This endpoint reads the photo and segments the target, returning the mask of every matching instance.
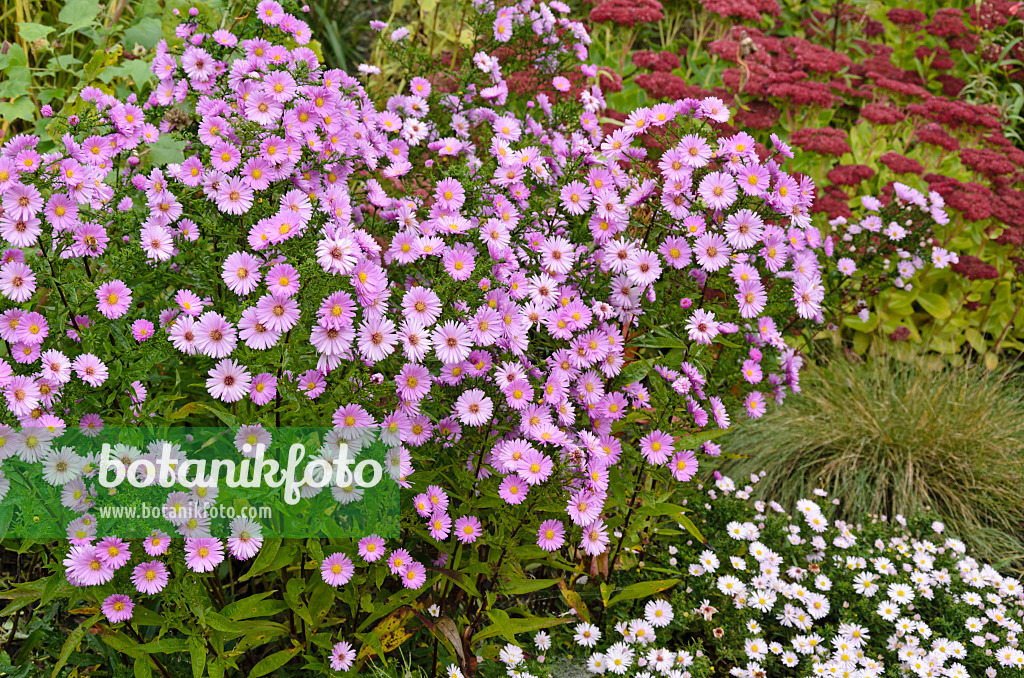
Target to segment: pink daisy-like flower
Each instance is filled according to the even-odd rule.
[[[583,530],[580,546],[588,555],[595,556],[599,555],[606,550],[610,541],[607,529],[603,522],[595,522]]]
[[[265,278],[268,289],[271,293],[289,297],[294,296],[299,290],[300,275],[294,267],[286,263],[282,263],[274,266],[269,269]]]
[[[90,353],[79,355],[72,363],[72,367],[81,379],[91,386],[97,387],[103,384],[108,375],[108,370],[104,363],[96,356]]]
[[[128,312],[132,302],[132,293],[126,284],[119,280],[113,280],[100,286],[96,292],[98,303],[98,311],[109,319],[116,319]]]
[[[413,562],[408,551],[400,548],[393,551],[391,555],[388,559],[388,565],[392,573],[398,575],[404,567],[410,563]]]
[[[714,97],[707,97],[700,102],[700,111],[703,116],[716,122],[724,123],[729,120],[730,114],[729,110],[721,99]]]
[[[185,314],[195,317],[200,315],[206,303],[196,294],[188,290],[179,290],[175,296],[175,301]]]
[[[356,657],[356,653],[351,644],[345,641],[342,641],[334,645],[331,654],[330,664],[332,669],[336,671],[348,671],[354,664]]]
[[[252,188],[241,178],[233,176],[221,184],[217,193],[216,202],[218,209],[226,214],[235,215],[241,215],[249,211],[252,207],[254,194]]]
[[[82,546],[73,546],[63,562],[68,579],[72,584],[80,586],[93,586],[105,584],[114,577],[114,569],[101,558],[98,549],[92,545],[84,545]]]
[[[402,567],[400,574],[403,584],[406,588],[415,589],[421,588],[424,584],[427,578],[425,566],[418,562],[414,561]]]
[[[228,356],[234,349],[237,343],[235,326],[223,316],[213,311],[208,311],[201,316],[194,329],[195,344],[198,351],[210,357],[221,358]]]
[[[353,562],[346,554],[338,552],[329,556],[322,562],[321,571],[323,580],[328,584],[335,587],[343,585],[350,581],[354,573],[355,569]]]
[[[132,335],[137,341],[141,342],[152,337],[154,330],[154,326],[152,322],[144,319],[134,321],[131,327],[132,331]]]
[[[546,551],[551,552],[558,550],[564,543],[565,530],[563,525],[559,520],[550,519],[542,522],[539,526],[537,544],[540,548]]]
[[[137,590],[141,593],[149,595],[153,595],[160,592],[167,585],[169,578],[168,572],[164,563],[155,560],[141,563],[134,568],[132,580]]]
[[[260,525],[246,516],[237,516],[230,522],[230,535],[227,540],[228,549],[234,558],[241,560],[247,560],[255,556],[259,551],[263,543],[262,531]]]
[[[454,526],[454,533],[457,540],[464,544],[470,544],[476,541],[483,533],[481,522],[476,516],[462,516],[455,521]]]
[[[767,168],[761,165],[754,163],[742,166],[737,174],[737,181],[741,190],[747,195],[760,196],[764,196],[767,192],[770,181],[770,174]]]
[[[574,215],[583,215],[592,203],[592,195],[588,186],[580,181],[574,181],[567,184],[562,189],[560,193],[561,204],[568,213]]]
[[[453,212],[457,212],[465,202],[465,191],[460,182],[453,178],[446,178],[438,182],[434,195],[437,206],[444,211]]]
[[[708,345],[720,333],[719,323],[715,321],[715,314],[701,309],[696,309],[688,322],[686,326],[690,339],[698,343]]]
[[[493,413],[493,402],[481,389],[471,389],[461,394],[454,406],[454,411],[456,415],[463,424],[471,426],[481,426],[489,422]]]
[[[464,324],[454,321],[449,321],[434,330],[432,337],[432,341],[436,355],[441,362],[447,365],[461,362],[467,358],[471,347],[471,331]]]
[[[710,208],[716,210],[725,210],[735,202],[737,195],[737,185],[731,174],[723,172],[712,172],[703,178],[698,187],[698,194]]]
[[[166,552],[170,545],[170,539],[168,535],[161,531],[155,531],[143,541],[145,551],[149,556],[154,557],[160,556]]]
[[[709,232],[700,236],[694,245],[694,251],[698,265],[706,271],[716,271],[728,265],[730,260],[731,250],[722,236],[716,233]]]
[[[271,293],[261,297],[256,306],[256,317],[260,324],[264,325],[270,331],[283,334],[294,327],[300,321],[300,310],[297,300],[292,297]]]
[[[735,297],[739,305],[741,318],[754,318],[761,314],[766,305],[767,299],[767,294],[759,280],[750,280],[752,281],[741,282],[738,287],[738,291]]]
[[[361,539],[358,542],[359,555],[367,562],[375,562],[381,559],[385,554],[385,540],[378,536],[372,535]]]
[[[667,461],[674,451],[674,441],[672,436],[659,430],[655,430],[646,435],[640,442],[640,451],[650,464],[660,465]]]
[[[35,275],[27,264],[17,261],[7,261],[0,268],[0,292],[7,298],[18,303],[22,303],[30,298],[36,289]]]
[[[430,391],[432,380],[429,370],[423,366],[412,363],[405,363],[395,379],[400,397],[405,401],[417,401],[421,399]]]
[[[499,488],[499,497],[507,503],[511,505],[518,505],[525,499],[529,491],[529,486],[527,482],[517,474],[505,476]]]
[[[101,607],[102,612],[111,623],[118,623],[131,619],[133,610],[134,604],[129,596],[122,594],[113,594],[105,599]]]
[[[259,273],[260,263],[257,259],[247,252],[235,252],[227,257],[222,267],[222,279],[232,292],[241,296],[249,295],[260,284],[260,277]]]
[[[705,166],[712,156],[712,149],[702,137],[692,134],[683,136],[677,147],[683,161],[687,165],[693,168],[697,168]]]
[[[228,403],[235,402],[242,399],[248,391],[251,383],[251,377],[246,368],[233,360],[223,358],[215,367],[210,370],[206,385],[208,390],[213,397]]]
[[[683,482],[690,480],[696,474],[698,467],[698,462],[694,454],[691,450],[682,450],[675,455],[670,462],[669,467],[673,475],[678,481]]]
[[[393,352],[398,342],[398,336],[394,323],[386,317],[380,317],[362,321],[357,334],[357,346],[361,354],[369,361],[376,362],[383,360]]]
[[[402,301],[402,309],[405,317],[419,322],[422,327],[429,327],[440,317],[442,309],[440,299],[432,290],[416,285],[406,292]]]
[[[725,223],[726,239],[729,245],[737,249],[744,250],[753,247],[759,242],[763,232],[763,222],[757,214],[747,209],[740,209],[736,213],[729,215]]]
[[[468,279],[472,274],[475,268],[475,249],[468,247],[458,246],[448,249],[444,254],[442,260],[445,270],[454,280],[460,281]]]
[[[213,571],[224,560],[224,549],[223,544],[218,538],[202,537],[186,538],[185,543],[185,563],[192,571],[200,573]]]
[[[104,539],[97,544],[97,550],[99,557],[114,569],[118,569],[128,562],[131,556],[128,543],[116,537],[109,537]]]
[[[452,522],[450,517],[444,510],[435,510],[429,520],[428,525],[431,538],[437,541],[444,541],[450,535]]]
[[[277,389],[277,377],[270,373],[260,373],[253,378],[250,384],[249,391],[250,397],[256,405],[260,406],[265,405],[270,402],[276,397]]]

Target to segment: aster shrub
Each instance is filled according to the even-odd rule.
[[[999,363],[1001,350],[1024,350],[1024,303],[1021,205],[1024,159],[1019,132],[1022,120],[1021,15],[1008,0],[987,0],[959,8],[932,5],[910,8],[899,2],[854,3],[742,0],[659,3],[659,16],[641,11],[642,3],[598,2],[589,17],[596,37],[593,60],[599,65],[609,106],[600,114],[607,132],[619,126],[636,106],[682,98],[716,96],[735,110],[734,133],[743,128],[757,142],[763,159],[773,135],[804,151],[791,168],[813,178],[820,192],[811,213],[825,232],[831,219],[852,219],[863,195],[888,199],[899,182],[925,194],[936,192],[944,199],[950,220],[934,230],[938,246],[965,259],[962,265],[920,268],[910,287],[879,286],[879,321],[872,328],[843,326],[842,340],[856,351],[932,352],[956,363],[980,354],[991,368]]]
[[[633,111],[621,129],[606,135],[595,119],[604,102],[584,29],[560,2],[475,7],[473,56],[445,65],[427,60],[401,27],[389,29],[389,47],[410,72],[409,91],[375,103],[357,77],[322,66],[307,24],[273,0],[266,1],[214,21],[193,7],[158,45],[151,66],[158,85],[122,98],[90,86],[51,127],[54,138],[17,135],[0,149],[1,232],[10,244],[0,265],[0,332],[9,350],[0,367],[5,398],[3,448],[10,470],[39,466],[76,517],[58,551],[44,557],[51,576],[19,586],[7,614],[54,596],[91,605],[57,660],[62,666],[93,624],[103,623],[102,641],[135,660],[136,671],[164,671],[159,654],[185,653],[212,672],[271,671],[286,665],[345,671],[401,644],[414,628],[467,672],[500,651],[493,638],[567,622],[517,609],[513,596],[556,586],[563,570],[613,578],[654,514],[701,534],[673,500],[734,417],[757,418],[798,384],[801,356],[784,340],[822,321],[821,234],[809,221],[815,185],[782,169],[793,153],[781,142],[762,160],[748,134],[721,132],[732,112],[719,98],[685,99]],[[106,429],[128,428],[153,434],[181,425],[223,426],[239,458],[286,427],[333,427],[325,438],[357,450],[386,449],[385,468],[407,496],[400,537],[270,539],[256,520],[231,521],[227,541],[198,523],[179,522],[138,542],[95,528],[96,462],[87,445]],[[172,488],[171,509],[218,504],[220,488]],[[351,482],[324,494],[307,482],[303,498],[352,503]],[[152,460],[159,450],[125,447],[125,461]],[[25,528],[34,519],[20,511],[12,524]]]

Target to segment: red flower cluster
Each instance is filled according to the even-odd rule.
[[[594,23],[612,22],[618,24],[631,27],[641,24],[659,21],[664,17],[662,4],[657,0],[606,0],[590,11],[590,21]]]
[[[958,274],[971,280],[994,279],[1000,278],[998,269],[994,266],[985,262],[976,256],[961,254],[959,257],[959,262],[951,264],[951,269]]]
[[[861,115],[868,121],[878,124],[893,124],[904,121],[907,116],[893,107],[880,104],[867,104],[861,108]]]
[[[935,36],[949,38],[963,35],[968,30],[963,22],[963,11],[957,8],[943,8],[936,11],[931,21],[926,27],[928,33]]]
[[[806,151],[827,155],[840,156],[851,151],[848,141],[848,134],[843,130],[829,127],[825,128],[808,128],[799,129],[793,132],[790,139],[793,144]]]
[[[908,27],[906,29],[915,32],[920,30],[924,21],[928,17],[924,13],[918,10],[899,8],[889,9],[886,15],[889,21],[896,25]]]
[[[961,162],[969,168],[990,178],[1013,173],[1016,169],[1013,163],[1006,159],[1002,154],[986,149],[967,148],[962,150],[959,155]]]
[[[865,165],[853,164],[855,165],[838,165],[827,172],[827,179],[837,186],[855,186],[872,177],[876,174],[875,170]]]
[[[915,160],[894,152],[887,152],[880,157],[880,162],[897,174],[909,174],[907,173],[920,174],[924,171],[921,164]]]
[[[656,72],[648,74],[641,74],[634,77],[634,82],[653,99],[667,99],[672,100],[690,98],[700,98],[712,96],[712,92],[703,89],[697,86],[688,84],[682,77],[663,72]]]
[[[644,51],[640,50],[632,53],[631,58],[633,64],[637,67],[659,72],[670,72],[675,69],[680,67],[680,60],[677,55],[667,51],[658,52]]]

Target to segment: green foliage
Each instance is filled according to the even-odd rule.
[[[0,40],[6,47],[0,51],[0,138],[23,132],[40,134],[49,121],[41,117],[40,108],[49,104],[56,113],[72,102],[76,93],[87,85],[98,85],[105,91],[125,96],[129,87],[143,97],[149,93],[145,86],[156,81],[148,69],[152,48],[165,36],[162,19],[165,10],[158,0],[113,0],[103,3],[92,0],[57,2],[50,0],[1,0],[0,5]]]
[[[824,368],[811,369],[803,379],[802,391],[752,425],[725,438],[725,450],[748,458],[727,463],[722,472],[741,479],[753,473],[766,473],[756,489],[759,497],[776,500],[788,508],[820,486],[838,501],[837,515],[853,522],[871,515],[909,515],[927,508],[933,510],[982,557],[1019,571],[1024,565],[1024,508],[1020,501],[1024,477],[1024,393],[1020,379],[999,371],[991,373],[977,366],[954,369],[928,369],[918,363],[902,364],[883,357],[864,365],[837,359]]]

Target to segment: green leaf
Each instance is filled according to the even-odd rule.
[[[135,85],[140,86],[156,77],[151,71],[148,63],[140,59],[124,60],[121,64],[106,69],[99,77],[102,82],[109,83],[116,77],[121,77],[132,80]]]
[[[679,522],[679,523],[685,527],[688,532],[703,544],[707,544],[707,540],[689,517],[681,513],[673,517]]]
[[[147,17],[142,19],[124,32],[123,41],[129,51],[137,44],[140,45],[148,50],[153,48],[163,37],[162,24],[159,18],[151,17]]]
[[[879,325],[880,318],[877,312],[870,313],[867,321],[863,321],[856,315],[848,315],[843,317],[842,324],[854,330],[867,333],[872,331]]]
[[[152,663],[148,656],[143,656],[135,659],[134,666],[134,674],[135,678],[151,678],[153,674],[152,669]]]
[[[257,678],[271,673],[279,669],[289,662],[300,651],[301,647],[296,647],[291,649],[278,652],[264,658],[253,667],[252,671],[248,674],[249,678]]]
[[[564,581],[561,579],[514,579],[503,587],[500,592],[505,595],[521,595],[541,590],[557,585]]]
[[[71,632],[63,645],[51,674],[51,678],[55,678],[67,663],[71,655],[77,648],[83,639],[87,630],[93,626],[102,616],[102,613],[97,613],[83,622]]]
[[[205,668],[207,657],[207,651],[206,646],[202,638],[196,634],[189,637],[189,649],[192,668],[193,678],[202,678]]]
[[[314,622],[314,627],[317,626],[330,609],[334,603],[336,593],[335,588],[329,585],[324,582],[320,582],[314,589],[310,597],[309,606],[309,612]]]
[[[628,385],[638,382],[648,374],[654,362],[653,358],[633,361],[624,367],[619,376],[620,380],[623,385]]]
[[[659,580],[639,582],[626,587],[619,593],[609,600],[606,607],[611,607],[614,603],[648,597],[659,592],[676,586],[681,580],[676,578],[675,579]]]
[[[63,23],[68,25],[64,32],[69,33],[74,32],[89,27],[93,22],[100,10],[99,4],[93,0],[72,0],[63,6],[58,15],[58,20]]]
[[[185,148],[185,142],[180,140],[175,139],[169,134],[162,134],[156,143],[150,145],[150,159],[155,164],[162,165],[174,163],[179,163],[184,161],[183,149]],[[235,427],[238,423],[228,425]]]
[[[17,22],[18,32],[25,42],[30,43],[40,39],[46,38],[46,36],[55,31],[54,27],[35,23],[23,22]]]
[[[714,429],[684,436],[676,440],[677,445],[682,449],[694,449],[705,442],[716,439],[726,433],[728,429]]]
[[[947,300],[942,296],[938,294],[929,292],[922,292],[918,294],[917,301],[929,314],[936,318],[941,319],[948,318],[951,314],[951,310]]]

